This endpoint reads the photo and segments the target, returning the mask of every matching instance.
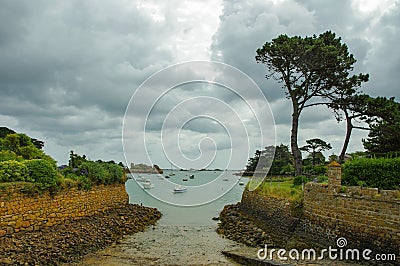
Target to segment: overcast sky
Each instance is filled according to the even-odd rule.
[[[232,65],[245,73],[259,85],[272,110],[276,125],[276,143],[289,144],[291,105],[277,81],[265,79],[265,67],[255,62],[255,50],[281,34],[307,36],[331,30],[343,39],[357,60],[355,72],[370,73],[370,81],[361,87],[363,91],[373,96],[400,97],[398,86],[400,67],[399,43],[400,3],[396,0],[317,0],[191,1],[132,1],[128,0],[89,1],[0,0],[0,125],[45,141],[45,151],[56,159],[60,164],[67,163],[70,149],[94,159],[124,161],[122,142],[122,128],[125,111],[133,94],[144,81],[158,71],[173,64],[195,60],[212,60]],[[175,117],[169,126],[182,131],[177,140],[184,156],[193,160],[203,155],[212,156],[207,151],[220,152],[213,164],[203,161],[192,166],[225,167],[229,151],[244,154],[243,158],[235,160],[229,167],[242,168],[257,145],[231,145],[229,133],[224,126],[245,125],[246,130],[237,135],[243,137],[243,144],[249,137],[244,132],[257,132],[255,125],[240,117],[234,122],[230,121],[234,113],[247,114],[246,104],[240,104],[237,96],[230,91],[214,85],[194,84],[175,89],[162,96],[150,115],[137,104],[134,114],[140,118],[149,117],[146,130],[151,133],[160,132],[162,124],[167,118],[172,109],[178,105],[183,108]],[[345,130],[345,123],[337,123],[329,110],[322,107],[307,110],[302,114],[299,136],[299,146],[304,145],[307,138],[321,138],[331,143],[333,148],[328,154],[340,152]],[[180,117],[185,110],[192,114],[201,115],[201,110],[208,110],[207,115],[226,113],[225,120],[218,121],[201,117],[192,121],[182,121]],[[182,100],[201,95],[217,97],[219,103],[206,102],[199,104],[179,105]],[[366,132],[354,131],[348,152],[363,150],[361,139],[366,137]],[[132,161],[149,163],[148,156],[130,146],[129,151],[133,153]],[[130,133],[142,142],[144,128],[131,126]],[[163,167],[170,166],[160,153],[149,158]],[[166,129],[165,145],[176,135]],[[236,111],[229,115],[222,103]],[[158,91],[147,89],[149,98]],[[174,159],[174,165],[181,165],[179,159]]]

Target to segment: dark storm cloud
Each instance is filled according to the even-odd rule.
[[[354,72],[370,73],[371,80],[361,89],[372,95],[395,96],[399,99],[398,76],[400,69],[400,54],[397,50],[399,39],[399,5],[387,9],[383,15],[374,11],[364,14],[350,1],[287,0],[275,2],[262,0],[248,1],[224,1],[218,29],[215,33],[210,47],[205,47],[210,40],[204,37],[207,32],[214,29],[209,20],[211,12],[215,18],[219,11],[207,9],[211,4],[195,14],[189,14],[200,8],[197,3],[188,3],[156,1],[47,1],[16,1],[10,0],[1,2],[0,15],[0,108],[1,126],[9,126],[55,145],[50,149],[61,153],[51,155],[63,159],[70,149],[88,153],[94,158],[115,156],[121,149],[121,127],[125,110],[131,96],[138,86],[152,74],[179,60],[199,59],[198,51],[211,49],[212,59],[233,65],[255,80],[270,103],[280,132],[278,142],[288,143],[287,133],[290,128],[291,103],[285,97],[284,91],[276,81],[265,79],[266,67],[255,62],[256,49],[281,34],[308,36],[330,30],[341,36],[358,61]],[[212,96],[237,110],[247,111],[241,107],[242,99],[227,89],[216,85],[204,84],[200,86],[182,86],[181,90],[166,96],[163,103],[154,110],[148,129],[159,131],[166,114],[182,99],[202,95]],[[321,109],[317,112],[306,112],[302,118],[302,140],[311,135],[326,134],[326,129],[330,123],[337,125],[330,111]],[[181,126],[181,118],[192,115],[203,109],[217,113],[225,112],[213,105],[193,105],[186,116],[183,110],[168,124],[169,128]],[[220,133],[221,128],[198,122],[186,125],[191,134]],[[148,110],[141,108],[148,104],[145,99],[136,106],[136,120],[145,119]],[[144,128],[133,128],[131,134],[141,141],[139,132]],[[157,91],[150,88],[144,95],[151,99]],[[240,79],[236,82],[234,77],[226,77],[241,88]],[[190,71],[179,73],[179,78],[192,75]],[[166,81],[161,79],[154,86],[162,85]],[[253,100],[254,95],[246,95]],[[234,116],[226,115],[229,120]]]
[[[288,0],[275,3],[271,1],[253,1],[249,3],[234,1],[223,1],[224,7],[220,26],[213,39],[213,58],[232,64],[250,75],[259,85],[270,102],[278,128],[278,143],[283,140],[288,144],[292,109],[290,100],[284,99],[284,91],[276,80],[265,80],[265,66],[256,64],[254,58],[256,49],[281,34],[306,36],[317,35],[327,30],[331,30],[337,33],[347,45],[358,61],[355,66],[354,73],[370,73],[370,81],[360,89],[374,96],[380,95],[389,97],[396,96],[399,100],[400,94],[398,87],[398,75],[400,68],[400,54],[396,48],[399,42],[400,36],[398,27],[399,23],[399,4],[385,8],[375,9],[369,12],[362,11],[355,1],[342,1],[330,0],[326,1],[308,0]],[[324,129],[329,122],[337,129],[344,125],[336,124],[331,111],[326,108],[309,109],[301,115],[300,143],[311,135],[323,137],[326,133],[321,127],[315,128],[319,123],[324,123]],[[362,149],[361,140],[358,139],[351,148]],[[340,141],[337,141],[339,147]]]
[[[82,142],[83,133],[93,139],[105,141],[113,136],[101,133],[110,128],[120,134],[123,115],[130,97],[139,84],[155,71],[168,64],[172,59],[171,51],[162,45],[161,38],[168,39],[171,32],[166,24],[155,23],[151,18],[137,9],[135,4],[127,2],[103,1],[99,4],[95,1],[3,1],[0,13],[0,114],[18,119],[15,129],[25,132],[40,132],[42,137],[55,142],[72,145]]]

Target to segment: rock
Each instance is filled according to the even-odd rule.
[[[229,239],[254,247],[259,246],[264,246],[264,244],[269,244],[267,245],[272,246],[271,238],[260,228],[245,216],[240,213],[238,206],[238,204],[234,205],[227,205],[221,213],[220,216],[220,220],[221,222],[218,227],[217,232],[224,235]]]

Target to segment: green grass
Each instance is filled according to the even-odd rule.
[[[265,182],[261,183],[259,187],[255,190],[256,193],[280,199],[287,199],[291,201],[301,201],[303,197],[303,192],[301,186],[293,186],[293,179],[289,179],[281,182],[277,182],[277,181],[270,182],[269,180],[265,180]]]

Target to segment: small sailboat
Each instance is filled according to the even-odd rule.
[[[221,180],[225,181],[229,181],[228,177],[225,177]]]
[[[183,193],[187,191],[187,188],[181,185],[176,186],[173,190],[173,193]]]
[[[189,176],[190,179],[194,179],[194,175],[193,174]]]

